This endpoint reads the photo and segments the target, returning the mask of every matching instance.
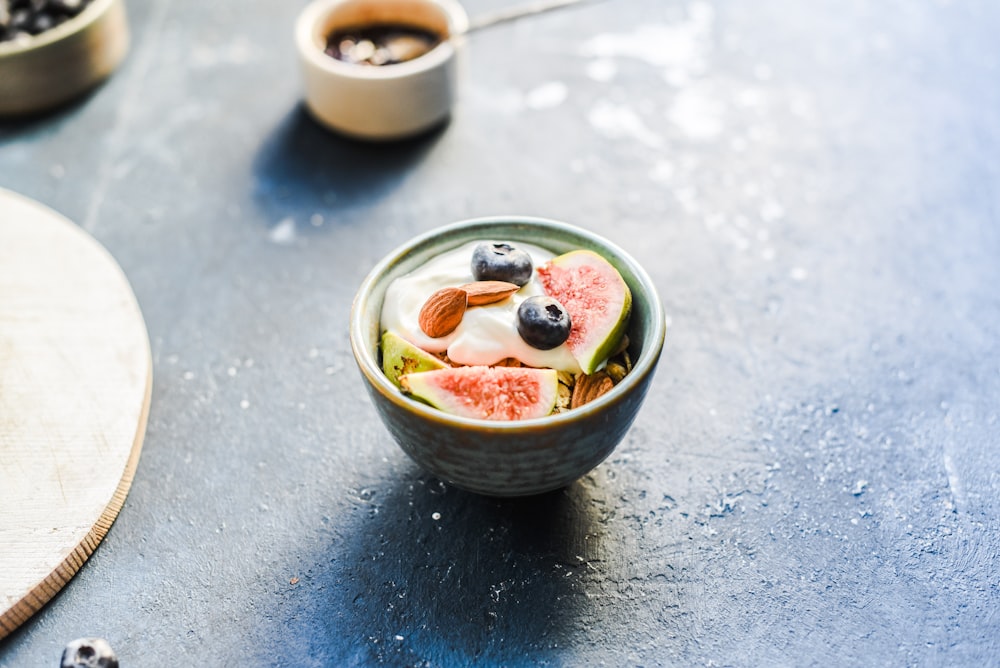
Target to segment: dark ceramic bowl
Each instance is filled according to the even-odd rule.
[[[379,262],[362,283],[353,303],[350,328],[352,349],[377,411],[398,444],[420,467],[459,488],[491,496],[526,496],[557,489],[588,473],[606,459],[628,431],[643,401],[660,356],[665,334],[665,317],[658,295],[648,275],[627,253],[606,240],[578,227],[550,220],[516,216],[475,219],[452,224],[414,238]],[[632,292],[633,304],[628,332],[633,370],[609,393],[582,407],[543,418],[511,422],[502,422],[456,417],[404,396],[384,375],[380,363],[380,313],[387,286],[396,278],[408,273],[440,253],[477,239],[491,239],[534,244],[558,254],[577,249],[590,249],[602,255],[618,269]]]

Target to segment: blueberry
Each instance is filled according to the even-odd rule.
[[[115,653],[107,641],[101,638],[80,638],[67,644],[61,659],[60,668],[119,668],[119,663]]]
[[[556,347],[566,341],[569,336],[572,326],[570,317],[565,308],[556,300],[547,296],[535,296],[524,300],[519,306],[517,316],[517,329],[522,339],[532,347],[542,350],[548,350]]]
[[[31,34],[37,35],[50,29],[55,26],[55,22],[52,16],[46,13],[38,13],[35,17],[30,29]]]
[[[523,286],[531,279],[533,268],[531,259],[528,253],[507,243],[485,242],[477,245],[473,252],[471,265],[473,277],[478,281],[494,280],[510,282],[519,286]]]

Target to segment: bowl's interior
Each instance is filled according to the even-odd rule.
[[[336,30],[341,29],[384,24],[400,25],[423,29],[437,35],[439,39],[445,40],[452,36],[454,29],[448,15],[440,5],[424,0],[347,0],[331,7],[329,11],[316,22],[312,35],[313,42],[321,51],[325,49],[328,37]]]
[[[379,356],[380,314],[387,286],[395,279],[412,271],[436,255],[473,240],[482,239],[529,243],[560,253],[587,248],[599,253],[618,269],[633,295],[632,313],[627,331],[629,339],[629,352],[634,364],[633,371],[613,390],[590,405],[597,409],[604,400],[612,400],[615,395],[636,383],[655,366],[665,334],[665,322],[661,304],[655,288],[644,270],[620,248],[583,229],[550,220],[521,217],[498,217],[479,219],[453,224],[418,237],[390,254],[373,269],[357,294],[352,315],[351,334],[359,363],[365,376],[386,396],[399,397],[399,392],[382,373]],[[412,400],[404,399],[415,412],[427,413],[439,419],[442,413]],[[541,419],[546,421],[570,419],[575,410]],[[506,423],[489,423],[496,428],[504,428]]]

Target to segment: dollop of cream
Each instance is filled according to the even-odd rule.
[[[536,276],[510,298],[491,305],[469,307],[460,324],[451,334],[437,338],[428,337],[419,327],[419,313],[427,299],[437,290],[447,287],[457,287],[474,281],[471,268],[472,253],[476,245],[488,240],[474,241],[435,257],[414,271],[393,281],[387,288],[380,317],[382,330],[391,330],[423,350],[434,353],[445,352],[452,361],[465,365],[493,365],[507,358],[514,358],[531,367],[548,368],[575,373],[580,372],[580,367],[565,344],[550,350],[539,350],[526,344],[517,331],[517,309],[522,301],[532,296],[545,294]],[[553,258],[555,254],[534,245],[517,243],[517,247],[529,253],[535,268]]]

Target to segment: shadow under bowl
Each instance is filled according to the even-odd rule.
[[[534,495],[563,487],[595,468],[608,457],[628,431],[644,399],[661,353],[666,329],[663,307],[649,276],[629,255],[613,244],[581,228],[551,220],[517,216],[472,219],[439,228],[411,240],[388,255],[367,276],[354,299],[350,323],[351,346],[376,410],[397,443],[420,467],[460,489],[487,495],[508,497]],[[542,418],[512,422],[501,422],[455,417],[407,397],[383,374],[380,362],[380,314],[387,286],[396,278],[414,270],[433,257],[472,240],[497,240],[535,244],[558,254],[578,249],[590,249],[602,255],[620,272],[633,294],[632,312],[627,332],[633,369],[614,389],[586,406]]]

